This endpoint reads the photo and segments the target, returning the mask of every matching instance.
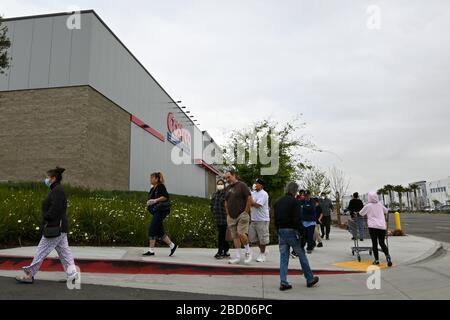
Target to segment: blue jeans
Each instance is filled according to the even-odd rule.
[[[308,283],[312,282],[314,277],[309,265],[304,249],[301,244],[301,237],[298,231],[294,229],[279,229],[278,232],[279,239],[280,261],[280,276],[281,284],[285,285],[289,284],[287,280],[288,269],[290,253],[291,246],[297,254],[299,258],[300,264],[305,277]]]
[[[357,224],[359,232],[359,239],[364,239],[365,235],[365,221],[364,217],[356,216]]]

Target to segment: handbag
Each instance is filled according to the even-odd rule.
[[[171,205],[171,203],[169,199],[168,201],[160,202],[152,205],[148,207],[149,212],[153,215],[154,214],[157,212],[168,213],[170,213]]]
[[[60,220],[60,225],[55,227],[48,227],[48,221],[45,225],[43,229],[43,234],[45,238],[52,238],[59,237],[61,234],[61,222]]]

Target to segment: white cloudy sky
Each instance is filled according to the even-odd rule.
[[[82,9],[94,9],[175,100],[181,99],[199,121],[202,130],[208,130],[217,141],[221,141],[224,130],[247,126],[249,122],[269,117],[279,121],[286,121],[301,113],[307,126],[303,132],[326,152],[308,155],[312,162],[324,169],[334,165],[344,170],[352,179],[350,190],[364,192],[377,189],[385,184],[405,184],[417,180],[434,180],[450,176],[450,0],[369,1],[251,0],[222,0],[80,1],[2,0],[0,12],[6,17],[69,11],[74,5]],[[366,25],[369,16],[366,11],[372,3],[381,9],[381,29],[369,30]]]

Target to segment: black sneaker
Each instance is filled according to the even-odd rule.
[[[321,241],[320,243],[318,243],[317,247],[323,247],[323,245]]]
[[[388,267],[391,267],[393,265],[391,259],[389,255],[387,258],[387,263]]]
[[[307,284],[307,287],[310,288],[317,284],[319,281],[319,277],[315,276],[311,282]]]
[[[230,257],[230,253],[229,252],[225,252],[223,255],[224,258],[229,258]]]
[[[360,239],[360,241],[365,241],[362,239]]]
[[[292,250],[291,255],[292,258],[297,258],[298,256],[294,250]]]
[[[329,235],[328,237],[327,235],[326,240],[330,240]]]
[[[279,289],[280,291],[284,291],[292,289],[292,285],[288,284],[287,285],[285,284],[281,284]]]
[[[175,252],[178,247],[178,246],[176,243],[174,247],[173,248],[172,250],[171,248],[171,251],[169,255],[170,256],[172,256]]]
[[[375,261],[371,264],[374,265],[380,265],[380,262],[377,260],[373,260]]]
[[[223,259],[224,257],[224,255],[219,253],[217,253],[214,257],[217,259]]]
[[[147,252],[141,255],[144,256],[153,256],[156,254],[153,252],[147,251],[149,252]]]
[[[354,237],[352,237],[351,240],[356,240],[356,238]]]
[[[312,250],[307,250],[307,253],[310,254],[312,253]]]

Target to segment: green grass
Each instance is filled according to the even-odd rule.
[[[69,240],[72,245],[113,246],[146,246],[148,242],[148,227],[152,216],[146,209],[145,203],[147,199],[147,192],[107,191],[93,191],[64,185],[68,198]],[[50,190],[41,183],[27,182],[29,183],[0,183],[0,247],[10,247],[20,245],[36,245],[40,238],[40,229],[41,203]],[[171,238],[184,247],[216,247],[216,228],[209,207],[209,200],[201,198],[175,195],[171,195],[172,205],[171,213],[165,221],[166,231]]]

